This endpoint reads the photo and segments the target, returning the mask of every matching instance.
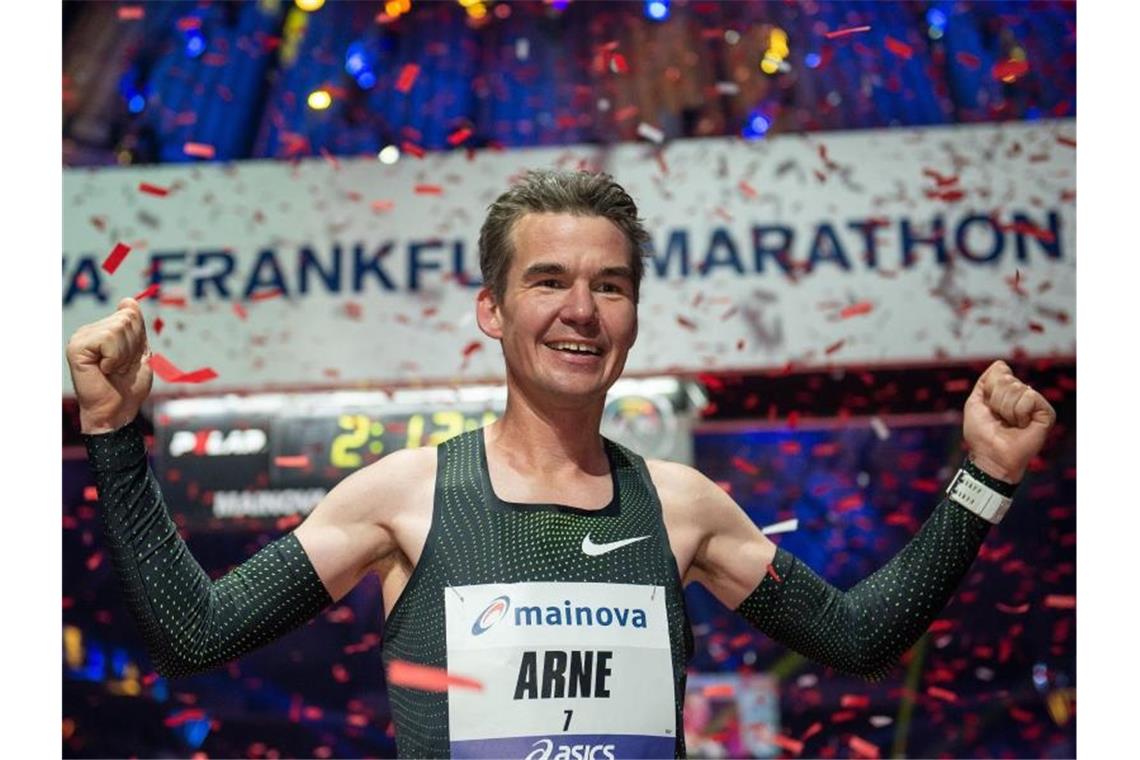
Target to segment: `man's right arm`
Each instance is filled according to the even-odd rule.
[[[148,466],[144,442],[133,421],[151,386],[151,372],[147,363],[145,328],[136,302],[124,298],[115,314],[78,330],[68,345],[68,358],[80,410],[81,424],[101,503],[101,515],[107,548],[129,606],[160,674],[173,677],[206,670],[260,647],[307,621],[350,590],[376,560],[397,549],[379,500],[392,512],[399,509],[402,484],[411,468],[398,466],[401,458],[393,455],[351,476],[333,490],[296,531],[270,544],[217,581],[210,579],[188,550],[166,510],[158,484]],[[386,472],[400,471],[402,476],[387,483]]]

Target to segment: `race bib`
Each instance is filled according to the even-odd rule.
[[[674,754],[675,732],[674,687],[664,588],[659,586],[600,583],[521,583],[460,586],[445,589],[448,672],[482,683],[482,690],[449,687],[449,727],[453,758],[525,758],[529,760],[615,760],[628,757],[670,757]]]

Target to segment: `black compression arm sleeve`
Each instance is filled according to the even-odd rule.
[[[133,423],[115,432],[84,437],[89,461],[95,475],[101,506],[101,516],[107,547],[129,607],[140,628],[157,671],[166,677],[176,677],[210,669],[266,644],[312,618],[332,601],[297,539],[292,533],[270,544],[217,581],[212,581],[188,550],[167,513],[159,487],[147,463],[145,442]]]
[[[772,566],[780,581],[766,575],[756,589],[736,609],[760,631],[811,659],[842,671],[876,680],[884,676],[903,653],[913,645],[947,603],[968,570],[990,528],[990,523],[959,505],[944,498],[915,536],[885,565],[844,593],[834,588],[789,552],[778,548]]]

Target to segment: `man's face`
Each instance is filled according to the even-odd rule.
[[[512,231],[514,254],[507,273],[506,290],[500,304],[486,288],[479,293],[477,311],[480,327],[490,337],[501,340],[509,377],[528,395],[562,407],[603,399],[607,390],[620,375],[637,333],[637,317],[627,240],[617,226],[603,217],[531,212],[517,222]]]

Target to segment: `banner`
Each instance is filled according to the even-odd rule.
[[[749,142],[734,138],[683,140],[661,146],[638,144],[403,156],[394,166],[365,158],[70,170],[64,172],[63,336],[111,312],[122,296],[143,296],[152,349],[169,361],[165,374],[183,382],[155,381],[157,393],[489,382],[504,378],[500,350],[474,324],[474,301],[480,282],[476,242],[487,207],[525,168],[548,167],[602,169],[612,174],[634,197],[653,237],[641,294],[639,339],[628,360],[626,375],[913,363],[996,357],[1075,356],[1075,121],[822,133]]]

